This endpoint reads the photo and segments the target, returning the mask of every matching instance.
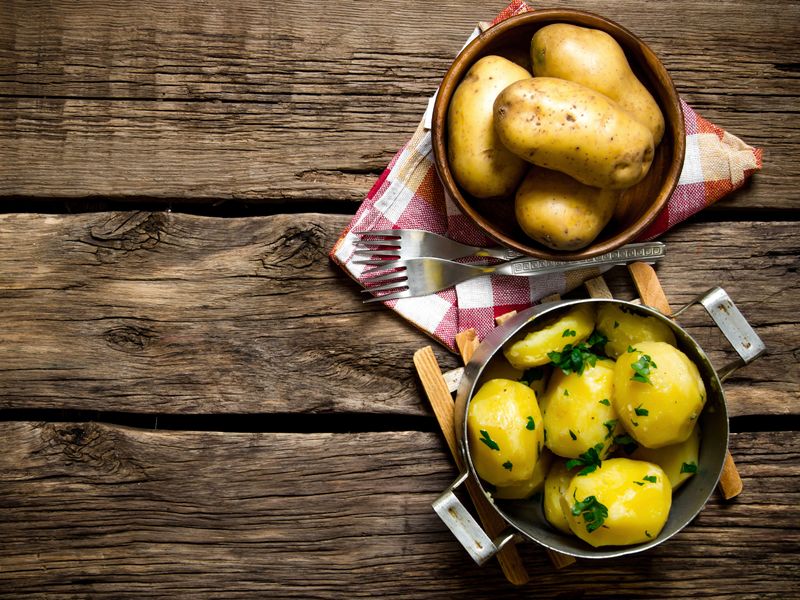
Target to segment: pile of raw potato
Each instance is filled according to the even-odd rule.
[[[475,469],[494,498],[543,501],[545,518],[554,528],[576,536],[595,547],[646,543],[656,538],[666,524],[672,504],[672,492],[697,472],[700,443],[699,417],[706,402],[706,389],[697,366],[676,345],[676,338],[669,325],[653,317],[635,313],[620,304],[586,302],[575,305],[565,312],[509,340],[486,368],[469,403],[467,415],[468,444]]]
[[[589,245],[609,222],[622,192],[641,181],[647,174],[666,125],[658,103],[631,70],[621,46],[608,34],[600,30],[559,23],[541,28],[532,36],[530,58],[533,74],[515,62],[497,55],[484,56],[472,66],[453,94],[448,111],[448,159],[456,182],[470,195],[482,199],[514,197],[516,218],[521,228],[531,239],[556,250],[576,250]]]

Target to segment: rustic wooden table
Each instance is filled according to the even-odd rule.
[[[431,509],[431,503],[455,476],[453,463],[416,378],[411,355],[431,341],[381,305],[361,305],[357,286],[326,258],[328,251],[387,162],[411,134],[450,61],[478,20],[492,18],[504,2],[345,1],[320,5],[262,0],[149,2],[3,0],[0,8],[0,597],[442,597],[639,598],[643,597],[800,598],[800,436],[797,190],[800,185],[800,3],[745,0],[727,2],[578,0],[568,4],[612,17],[647,40],[663,59],[684,99],[704,116],[764,151],[764,167],[745,187],[663,237],[670,253],[657,272],[675,308],[714,284],[726,288],[767,344],[769,354],[727,382],[733,451],[745,491],[731,503],[714,495],[703,513],[678,536],[648,553],[619,561],[580,562],[560,571],[532,544],[519,548],[533,581],[520,590],[507,583],[495,562],[477,569]],[[730,352],[700,310],[682,322],[720,362]],[[608,277],[620,297],[635,295],[624,271]],[[444,369],[458,366],[458,357],[434,347]]]

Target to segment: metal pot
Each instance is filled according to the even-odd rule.
[[[433,504],[436,512],[478,564],[482,564],[510,541],[530,540],[558,552],[581,558],[609,558],[641,552],[662,543],[685,527],[702,509],[718,482],[727,452],[729,431],[726,404],[721,382],[738,368],[753,361],[765,351],[764,345],[724,290],[718,287],[710,290],[674,313],[676,317],[695,303],[701,304],[737,352],[740,358],[717,372],[697,342],[679,325],[653,308],[616,299],[590,299],[561,301],[539,305],[519,313],[489,334],[466,366],[457,392],[455,411],[455,430],[465,469],[458,478]],[[475,471],[468,442],[466,419],[469,403],[484,370],[496,357],[502,359],[502,346],[518,333],[575,305],[584,303],[615,303],[632,312],[655,318],[667,324],[675,334],[678,347],[697,365],[707,389],[707,401],[700,418],[701,442],[697,473],[675,491],[668,521],[659,535],[646,543],[630,546],[594,548],[576,537],[565,535],[548,524],[543,515],[542,503],[531,500],[496,500],[492,498]],[[492,541],[459,500],[455,490],[469,477],[473,477],[509,527],[504,534]]]

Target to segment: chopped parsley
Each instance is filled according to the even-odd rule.
[[[492,450],[499,451],[500,449],[498,444],[493,440],[491,438],[489,434],[486,430],[480,430],[481,435],[480,440],[482,442]]]
[[[643,486],[644,484],[644,482],[640,481],[634,481],[633,483],[637,484],[635,485]]]
[[[562,337],[576,337],[577,333],[575,330],[567,329],[562,333]]]
[[[566,396],[570,396],[569,390],[568,389],[564,389],[564,391],[563,395]]]
[[[575,345],[569,343],[560,351],[549,352],[547,356],[554,365],[562,370],[565,375],[575,372],[580,376],[588,363],[593,368],[596,364],[598,358],[604,358],[598,354],[602,352],[602,348],[607,342],[607,338],[601,334],[594,332],[586,342],[581,342]]]
[[[522,383],[529,386],[535,381],[543,380],[544,374],[544,369],[541,367],[534,367],[527,369],[523,372],[522,376],[518,381]]]
[[[632,353],[637,352],[637,349],[629,345],[627,349],[627,353]]]
[[[647,416],[649,415],[649,411],[647,409],[640,407],[642,406],[641,404],[633,410],[637,416]]]
[[[639,357],[639,359],[630,365],[635,373],[631,379],[633,381],[644,383],[652,384],[649,377],[651,370],[657,368],[656,364],[649,355],[644,354]]]
[[[617,425],[618,421],[617,419],[613,419],[607,421],[602,424],[607,428],[608,432],[604,438],[607,439],[612,436]]]
[[[697,472],[697,464],[693,462],[688,463],[684,462],[681,466],[680,470],[680,474],[688,473],[693,474]]]
[[[594,447],[590,448],[585,452],[579,455],[579,458],[567,460],[566,467],[569,471],[570,470],[578,466],[584,467],[576,474],[579,476],[584,476],[595,471],[599,467],[601,466],[601,459],[599,454],[603,449],[603,444],[598,442]]]
[[[571,438],[573,441],[577,441],[577,437],[575,433],[571,430],[569,430],[569,434]]]
[[[615,320],[613,324],[613,328],[615,329],[619,327],[619,322]]]
[[[581,516],[585,520],[587,532],[591,533],[601,527],[608,516],[608,510],[606,506],[599,502],[595,496],[591,495],[580,501],[574,495],[575,501],[572,507],[571,511],[574,516]]]
[[[622,447],[626,454],[632,454],[638,448],[638,444],[631,436],[627,434],[619,435],[614,437],[613,442],[615,444]]]
[[[611,404],[609,400],[609,399],[606,398],[599,401],[599,403],[609,407]]]
[[[649,533],[649,531],[645,530],[645,533],[646,537],[651,538],[653,537],[652,534]]]
[[[535,422],[532,416],[528,416],[527,419],[526,429],[531,431],[535,430]]]
[[[513,467],[513,465],[511,461],[506,461],[502,466],[509,471],[512,471]]]
[[[643,476],[643,480],[652,483],[657,483],[657,476],[653,475]]]

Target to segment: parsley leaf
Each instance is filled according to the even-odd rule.
[[[632,353],[637,352],[637,349],[629,345],[627,349],[627,353]]]
[[[601,443],[597,443],[594,447],[590,448],[585,452],[579,455],[579,458],[567,460],[566,467],[569,470],[578,466],[584,467],[576,474],[579,476],[584,476],[595,471],[601,464],[601,459],[599,454],[602,450],[604,445]]]
[[[562,337],[576,337],[577,333],[575,330],[567,329],[562,333]]]
[[[527,419],[526,429],[531,431],[535,430],[535,422],[532,416],[528,416]]]
[[[641,408],[641,403],[639,406],[634,409],[636,415],[639,416],[647,416],[649,415],[649,411],[645,408]]]
[[[619,327],[619,323],[618,321],[614,321],[613,326],[614,330],[615,329]]]
[[[626,454],[631,454],[638,448],[638,444],[631,436],[627,434],[619,435],[614,437],[613,442],[615,444],[622,447]]]
[[[599,403],[609,407],[611,404],[609,400],[609,399],[606,398],[599,401]]]
[[[564,389],[564,391],[563,395],[565,396],[569,396],[570,394],[568,389]]]
[[[657,368],[656,364],[649,355],[644,354],[639,357],[639,359],[630,365],[635,373],[631,379],[633,381],[644,383],[652,384],[649,377],[651,370]]]
[[[604,438],[607,439],[612,436],[617,425],[618,421],[617,419],[613,419],[607,421],[602,424],[607,428],[608,432]]]
[[[608,511],[607,507],[598,501],[596,497],[592,495],[585,498],[585,499],[579,502],[575,496],[575,502],[570,512],[575,516],[582,516],[586,524],[587,532],[591,533],[601,527],[608,516]]]
[[[683,462],[680,469],[680,474],[687,473],[693,474],[697,472],[697,467],[696,463],[692,462],[687,463]]]
[[[573,441],[577,441],[577,438],[575,433],[571,430],[569,430],[569,434],[571,438]]]
[[[541,367],[534,367],[527,369],[523,372],[522,376],[518,381],[522,383],[529,386],[535,381],[543,380],[544,374],[544,369]]]
[[[513,464],[510,462],[512,461],[506,461],[502,466],[506,469],[510,471],[512,471],[513,468]]]
[[[643,476],[643,480],[652,483],[657,483],[657,476],[653,475]]]
[[[484,430],[480,430],[481,437],[480,440],[482,442],[492,450],[499,451],[500,449],[498,444],[493,440],[491,438],[488,432]]]

